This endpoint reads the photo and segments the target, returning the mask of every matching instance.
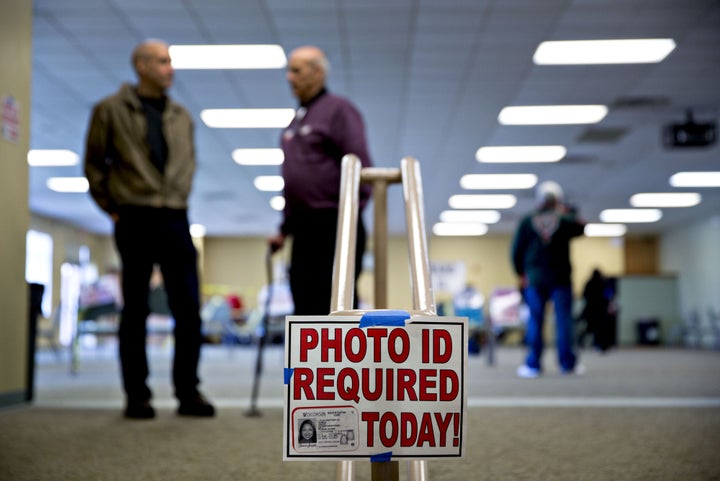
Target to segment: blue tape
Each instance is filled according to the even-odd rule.
[[[377,311],[370,311],[364,314],[360,320],[359,327],[363,328],[375,326],[388,326],[392,327],[401,326],[405,326],[405,321],[411,317],[409,312],[401,310],[379,310]]]
[[[284,383],[285,385],[289,384],[291,379],[293,375],[294,369],[292,368],[284,368]]]
[[[386,462],[390,461],[392,456],[392,452],[384,452],[386,453],[381,453],[374,455],[371,456],[370,459],[371,462]]]

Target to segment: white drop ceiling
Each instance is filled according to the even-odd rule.
[[[161,38],[172,44],[279,44],[287,51],[306,43],[321,46],[330,58],[329,90],[349,97],[361,110],[366,121],[371,153],[376,166],[399,167],[401,157],[412,156],[420,160],[425,199],[426,225],[437,222],[451,195],[464,193],[458,182],[467,173],[535,173],[540,181],[552,179],[563,185],[567,197],[589,222],[598,222],[601,209],[630,207],[629,198],[637,192],[697,191],[703,195],[700,206],[663,210],[663,221],[652,224],[628,224],[628,234],[657,233],[720,215],[720,188],[672,189],[667,181],[674,172],[720,170],[720,147],[666,149],[661,143],[663,125],[684,120],[687,109],[692,109],[696,121],[717,121],[720,110],[720,3],[716,0],[107,0],[34,0],[31,141],[32,149],[70,149],[82,155],[91,105],[134,78],[129,61],[130,50],[145,38]],[[275,232],[281,216],[268,204],[272,194],[253,187],[254,177],[279,173],[278,166],[239,166],[230,158],[233,149],[277,147],[280,129],[210,129],[200,121],[200,111],[209,108],[295,108],[283,70],[178,70],[170,94],[188,108],[196,120],[198,169],[191,199],[191,222],[205,224],[208,236],[265,236]],[[535,66],[531,58],[541,41],[609,38],[673,38],[678,47],[660,64],[577,66]],[[82,165],[67,167],[30,167],[30,208],[38,214],[64,220],[91,232],[110,233],[110,223],[85,194],[59,194],[46,189],[47,177],[82,175]],[[496,117],[505,105],[605,104],[610,111],[598,125],[501,126]],[[474,153],[481,145],[565,145],[568,157],[556,164],[479,164]],[[502,212],[501,221],[489,227],[489,234],[511,232],[522,214],[533,207],[532,191],[518,190],[518,205]],[[404,232],[404,216],[400,187],[390,187],[390,231]],[[371,208],[365,218],[372,224]]]

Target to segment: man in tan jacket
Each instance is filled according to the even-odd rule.
[[[115,241],[122,263],[123,306],[119,331],[119,352],[127,404],[124,413],[127,418],[146,419],[156,417],[151,402],[152,393],[147,383],[149,372],[146,350],[146,320],[149,313],[148,299],[150,277],[155,265],[161,268],[170,309],[175,322],[175,351],[172,374],[179,415],[213,417],[215,409],[199,391],[198,366],[202,341],[197,266],[197,253],[190,236],[187,209],[196,164],[192,116],[165,94],[172,84],[174,72],[167,43],[150,39],[134,48],[131,61],[138,78],[137,85],[124,84],[117,93],[102,100],[94,107],[88,131],[84,166],[93,199],[113,220]]]

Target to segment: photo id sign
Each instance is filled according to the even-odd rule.
[[[467,318],[411,316],[406,311],[372,311],[362,316],[290,316],[286,318],[284,417],[284,460],[304,460],[368,458],[372,460],[447,458],[459,458],[464,455],[465,433],[467,350]]]

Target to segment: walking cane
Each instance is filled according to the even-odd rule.
[[[250,408],[245,414],[249,417],[258,417],[262,415],[260,411],[257,407],[257,400],[259,388],[260,377],[262,373],[263,363],[263,349],[267,339],[270,310],[273,286],[272,263],[272,247],[269,247],[266,256],[266,271],[268,283],[267,295],[265,302],[264,311],[261,322],[255,371],[251,396],[251,404]]]

